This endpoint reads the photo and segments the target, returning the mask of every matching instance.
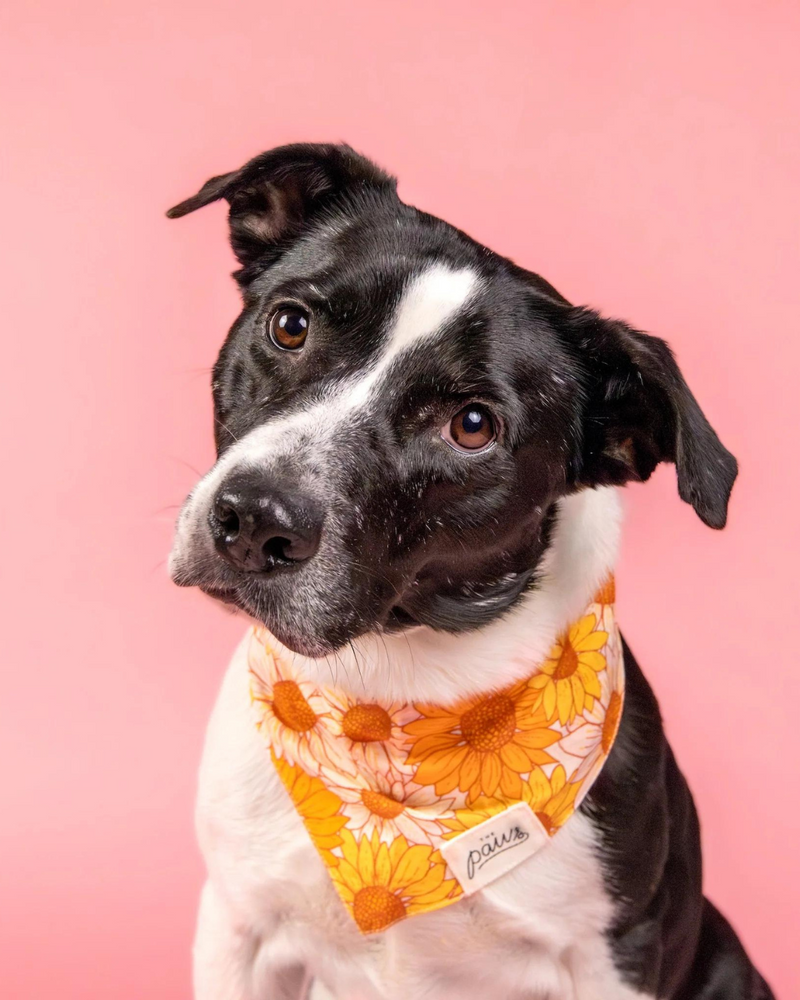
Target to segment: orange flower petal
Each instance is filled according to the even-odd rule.
[[[547,748],[560,740],[561,736],[557,731],[547,728],[539,728],[525,732],[519,732],[514,735],[514,742],[518,745],[530,750]]]
[[[503,764],[508,768],[518,773],[526,773],[530,770],[531,764],[530,759],[523,749],[512,741],[504,745],[500,750],[500,758]]]
[[[408,763],[416,763],[439,752],[450,750],[461,741],[461,737],[457,734],[444,733],[446,734],[430,735],[416,739],[409,750],[407,759]]]
[[[444,864],[433,864],[428,871],[419,881],[409,884],[403,894],[413,898],[422,896],[438,888],[444,880],[445,868]]]
[[[342,805],[341,800],[332,792],[328,790],[319,782],[319,788],[310,795],[299,800],[295,799],[302,816],[306,818],[324,818],[336,813]]]
[[[391,864],[387,844],[382,842],[379,847],[375,860],[375,876],[376,884],[383,886],[388,886],[391,875]]]
[[[552,793],[550,784],[541,769],[537,767],[532,770],[528,781],[526,790],[529,795],[529,804],[534,812],[538,812],[542,811],[545,805],[550,798]]]
[[[459,771],[457,767],[448,775],[435,782],[434,788],[438,796],[446,795],[455,790],[458,785],[459,779]]]
[[[304,818],[304,822],[306,827],[312,835],[319,836],[333,834],[337,834],[348,821],[348,816],[337,815],[323,818]]]
[[[404,836],[399,836],[390,843],[389,848],[389,858],[391,870],[395,871],[402,857],[408,848],[408,844]]]
[[[578,662],[591,669],[596,672],[601,672],[606,666],[606,659],[602,653],[594,651],[580,651],[578,655]]]
[[[339,866],[337,868],[337,872],[342,882],[354,893],[359,891],[363,886],[362,880],[359,873],[353,865],[345,859],[341,859]]]
[[[582,682],[586,692],[593,697],[601,697],[601,686],[596,674],[590,669],[579,662],[576,672]]]
[[[438,706],[427,704],[415,704],[414,707],[420,714],[428,718],[446,718],[451,720],[451,728],[457,726],[459,719],[459,715],[454,713],[453,709],[443,708]]]
[[[584,688],[580,680],[575,674],[569,677],[575,711],[579,714],[583,713],[585,702],[585,695]]]
[[[358,871],[362,881],[366,885],[373,885],[375,880],[374,857],[369,841],[367,837],[362,837],[359,842],[358,853]]]
[[[579,645],[583,646],[583,640],[590,634],[597,624],[597,617],[592,613],[581,618],[579,622],[569,629],[569,637],[571,644],[575,647]]]
[[[493,797],[499,785],[502,772],[500,761],[497,755],[493,753],[485,753],[481,765],[481,785],[485,794]]]
[[[559,720],[563,726],[570,720],[570,712],[573,706],[572,693],[572,689],[568,679],[563,679],[556,682],[556,696]]]
[[[407,849],[401,858],[393,874],[389,884],[391,890],[403,889],[412,884],[419,881],[426,874],[429,864],[431,847],[423,845],[416,845]]]
[[[468,754],[460,770],[458,786],[461,791],[465,791],[478,779],[480,770],[480,755],[473,751]]]
[[[550,680],[548,684],[544,689],[542,706],[549,721],[556,715],[556,686],[554,681]]]
[[[505,797],[510,800],[519,800],[522,796],[523,785],[519,775],[516,771],[505,768],[502,771],[500,783],[500,790]],[[528,763],[528,769],[532,766]]]
[[[421,737],[434,735],[444,733],[454,728],[454,721],[450,715],[440,717],[419,719],[409,723],[403,727],[403,732],[410,735]]]
[[[449,749],[433,752],[419,764],[414,777],[418,784],[431,784],[448,775],[461,764],[469,749],[465,746],[458,746]]]
[[[424,895],[411,899],[407,905],[407,912],[411,914],[422,912],[431,905],[443,901],[452,895],[455,889],[461,890],[454,880],[445,880],[439,887]],[[453,898],[457,898],[462,894],[460,890]]]

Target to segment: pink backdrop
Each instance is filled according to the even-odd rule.
[[[782,997],[800,995],[796,946],[798,919],[798,783],[797,496],[798,236],[798,6],[792,2],[516,2],[484,8],[452,2],[292,4],[153,0],[125,3],[15,0],[2,16],[3,145],[3,456],[4,478],[0,882],[0,994],[16,1000],[171,1000],[189,995],[189,942],[202,871],[191,830],[194,777],[206,719],[228,655],[243,625],[167,581],[165,566],[175,506],[212,458],[208,368],[237,307],[221,206],[169,224],[162,212],[212,175],[286,140],[347,140],[399,174],[404,198],[451,220],[491,246],[547,276],[569,296],[670,338],[693,388],[742,467],[727,532],[712,533],[677,498],[673,470],[663,468],[648,488],[632,488],[620,580],[622,625],[662,700],[670,736],[696,794],[704,826],[708,892],[729,914]]]

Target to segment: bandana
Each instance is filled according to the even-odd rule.
[[[596,779],[612,747],[620,722],[624,692],[623,655],[614,615],[614,582],[611,578],[579,618],[559,636],[546,660],[532,667],[529,676],[506,688],[449,705],[373,702],[305,679],[266,630],[254,627],[249,645],[251,696],[258,726],[276,769],[343,902],[363,934],[379,932],[409,916],[446,907],[479,890],[543,848],[569,820]]]

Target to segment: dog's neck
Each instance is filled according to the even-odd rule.
[[[621,505],[615,488],[601,488],[582,492],[559,501],[559,510],[552,541],[542,560],[536,586],[508,614],[480,630],[456,635],[421,627],[397,635],[366,635],[336,654],[317,659],[295,656],[294,660],[312,680],[322,684],[334,684],[361,699],[449,704],[468,696],[506,686],[530,673],[532,665],[544,659],[561,631],[578,616],[615,566],[621,525]]]

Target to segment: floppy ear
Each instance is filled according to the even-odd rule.
[[[620,484],[648,479],[659,462],[672,462],[676,465],[679,496],[694,507],[699,517],[710,527],[721,529],[726,524],[728,500],[737,474],[737,460],[722,445],[687,385],[666,342],[637,331],[619,321],[606,320],[590,310],[574,310],[572,334],[586,373],[586,403],[582,432],[583,446],[576,466],[576,482],[585,485]]]
[[[395,180],[347,145],[317,144],[296,144],[280,147],[257,156],[238,170],[212,178],[196,194],[167,211],[168,218],[179,218],[222,198],[228,201],[231,245],[237,258],[245,268],[266,257],[267,263],[279,254],[289,240],[300,233],[313,217],[340,195],[366,188],[395,189]]]

